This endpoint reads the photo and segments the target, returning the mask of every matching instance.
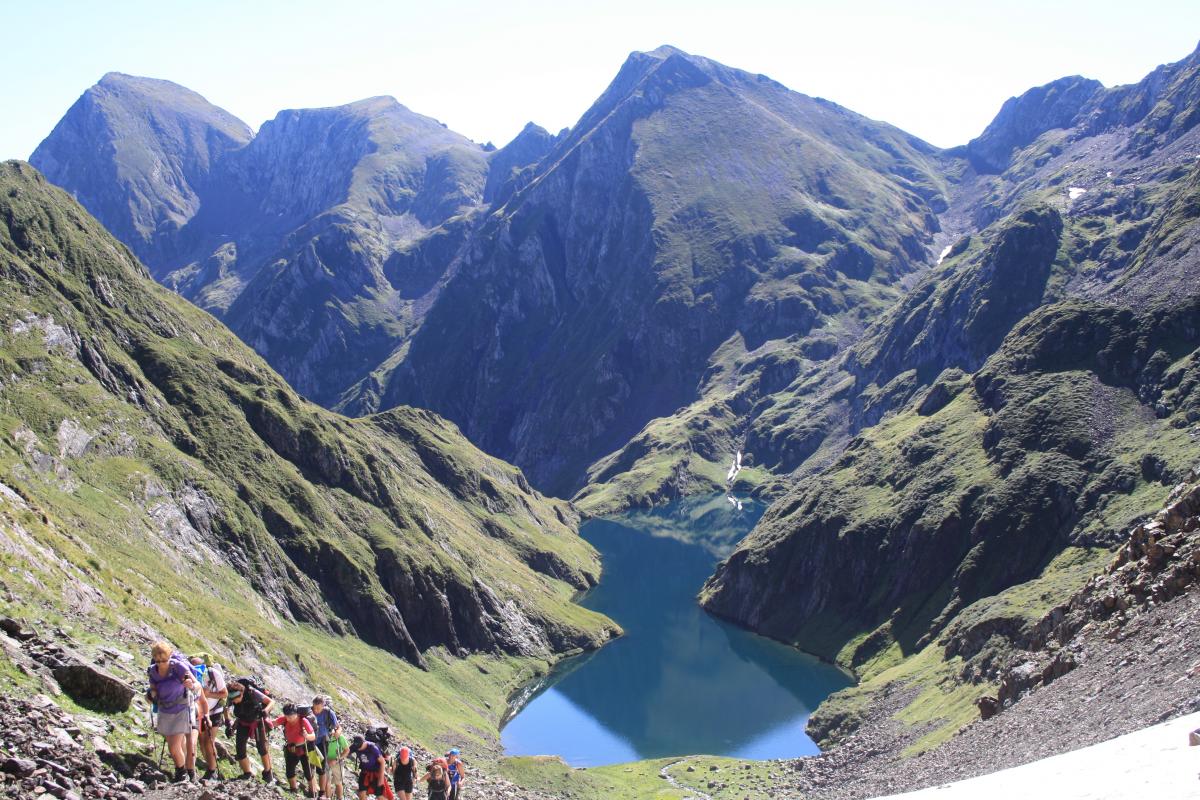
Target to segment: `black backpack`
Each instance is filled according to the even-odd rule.
[[[259,714],[265,706],[266,702],[272,699],[270,693],[256,680],[250,677],[242,677],[236,680],[244,687],[247,692],[246,698],[240,703],[235,706],[235,714],[241,718],[248,718],[255,715],[252,709],[248,709],[251,713],[237,711],[236,709],[250,701],[253,696],[250,692],[256,692],[261,699],[256,699],[251,702],[251,706],[257,706]]]
[[[365,739],[377,745],[386,756],[390,743],[391,734],[388,727],[382,726],[367,729],[364,734]]]

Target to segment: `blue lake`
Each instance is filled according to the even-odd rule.
[[[586,523],[580,533],[602,554],[604,570],[600,584],[584,597],[581,604],[616,619],[627,634],[599,650],[564,662],[501,731],[507,755],[560,755],[572,766],[592,766],[676,755],[707,754],[760,759],[802,756],[819,752],[804,730],[809,714],[827,695],[850,684],[846,674],[814,658],[711,617],[699,608],[695,596],[720,559],[753,525],[762,512],[760,505],[746,503],[741,511],[717,497]]]

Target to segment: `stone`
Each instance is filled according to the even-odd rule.
[[[29,759],[11,758],[7,758],[0,766],[0,771],[12,775],[23,778],[31,776],[37,767],[35,762]]]
[[[33,632],[26,630],[20,621],[7,617],[0,620],[0,629],[13,638],[23,642],[27,642],[37,637]]]
[[[54,669],[53,675],[58,684],[68,696],[84,707],[107,713],[120,713],[128,710],[135,694],[133,687],[102,669],[80,661],[76,661]]]
[[[981,720],[986,720],[996,715],[1000,709],[1000,703],[998,698],[988,695],[984,695],[976,700],[976,705],[979,710]]]

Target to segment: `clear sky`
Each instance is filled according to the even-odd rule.
[[[553,131],[572,125],[610,81],[629,52],[670,44],[748,71],[764,73],[798,91],[821,96],[943,146],[960,145],[980,132],[1006,98],[1064,75],[1081,74],[1112,85],[1137,81],[1158,64],[1183,59],[1200,41],[1200,0],[993,0],[913,0],[909,2],[777,0],[662,0],[458,2],[258,0],[196,2],[125,0],[0,0],[0,75],[0,158],[26,158],[75,99],[108,70],[169,79],[199,92],[256,128],[281,109],[339,104],[384,93],[480,142],[506,143],[530,119]]]

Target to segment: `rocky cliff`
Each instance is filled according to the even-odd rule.
[[[247,125],[188,89],[167,81],[110,73],[79,98],[30,158],[53,182],[65,187],[111,231],[147,263],[168,263],[177,255],[180,233],[211,197],[213,170],[224,154],[242,147],[253,137]]]

